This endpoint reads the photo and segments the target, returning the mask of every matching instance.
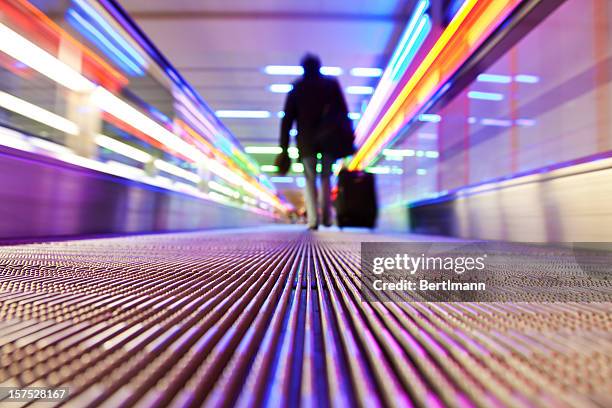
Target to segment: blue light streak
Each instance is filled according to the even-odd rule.
[[[73,3],[98,24],[98,27],[111,37],[117,45],[121,47],[139,66],[146,67],[146,61],[142,55],[126,40],[90,5],[85,0],[73,0]]]
[[[69,23],[78,31],[101,50],[108,57],[129,74],[140,76],[144,75],[143,69],[135,63],[120,50],[90,23],[73,9],[68,9],[66,17]]]
[[[391,79],[395,80],[403,75],[403,74],[412,61],[414,57],[420,48],[431,29],[431,19],[425,12],[430,4],[429,0],[421,0],[417,5],[409,22],[403,34],[399,44],[394,53],[389,64],[390,73]]]

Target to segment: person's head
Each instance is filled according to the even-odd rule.
[[[302,58],[301,65],[303,68],[305,77],[311,77],[320,75],[321,62],[318,56],[311,54],[307,54]]]

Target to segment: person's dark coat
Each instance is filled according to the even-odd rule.
[[[289,134],[294,122],[297,122],[297,145],[301,157],[309,157],[326,152],[326,146],[318,146],[317,139],[317,132],[320,125],[324,109],[331,109],[346,116],[348,112],[347,105],[338,81],[334,78],[330,78],[320,75],[309,77],[303,77],[295,83],[292,90],[288,93],[284,110],[284,117],[282,118],[280,144],[283,149],[287,150],[289,143]]]

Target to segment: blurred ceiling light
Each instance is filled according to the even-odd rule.
[[[348,115],[349,119],[354,120],[359,120],[361,117],[361,113],[357,112],[349,112]]]
[[[365,168],[365,172],[366,172],[374,174],[390,174],[391,172],[391,168],[387,166],[373,166]]]
[[[282,148],[277,146],[245,146],[245,151],[250,154],[278,154],[282,152]]]
[[[269,75],[279,75],[296,76],[303,75],[303,69],[301,66],[287,65],[269,65],[264,67],[264,72]],[[325,75],[336,76],[342,75],[343,71],[340,67],[323,66],[320,70],[321,74]]]
[[[416,174],[422,176],[426,175],[427,174],[427,170],[422,168],[418,168],[416,171]]]
[[[194,183],[198,183],[202,180],[198,175],[192,172],[162,160],[156,159],[153,163],[156,168],[160,170],[165,172],[190,181]]]
[[[280,177],[280,176],[278,177],[271,177],[270,180],[275,183],[292,183],[294,182],[294,178],[293,177],[285,176]]]
[[[425,114],[421,114],[418,116],[418,120],[422,122],[426,122],[437,123],[441,121],[441,116],[436,114],[431,114],[423,113]]]
[[[343,71],[340,67],[324,66],[320,68],[320,73],[323,75],[334,76],[338,76],[342,75]]]
[[[376,78],[382,76],[383,72],[384,71],[380,68],[366,68],[358,67],[350,70],[350,74],[353,76],[360,77],[369,77]]]
[[[480,120],[481,124],[487,126],[508,127],[512,126],[512,120],[496,119],[488,118],[484,118]]]
[[[268,66],[264,67],[264,72],[269,75],[303,75],[303,68],[300,66],[295,66],[273,65]]]
[[[95,138],[95,141],[98,146],[102,147],[124,156],[130,158],[139,162],[146,163],[150,162],[153,158],[151,155],[141,150],[102,134],[98,134]]]
[[[382,153],[386,156],[396,156],[407,157],[411,157],[415,155],[415,150],[411,149],[383,149]]]
[[[297,147],[289,147],[288,150],[288,154],[291,159],[298,159],[299,157],[299,151]]]
[[[258,119],[263,119],[268,118],[272,115],[269,111],[257,110],[219,110],[214,113],[220,118],[235,118]]]
[[[274,173],[279,171],[278,166],[272,165],[264,165],[260,166],[260,171],[268,173]]]
[[[486,92],[476,91],[471,91],[469,92],[468,93],[468,98],[473,99],[483,100],[494,101],[500,101],[504,99],[504,98],[503,94],[497,93]]]
[[[522,74],[518,74],[514,78],[516,82],[525,83],[531,84],[538,83],[540,79],[538,76]]]
[[[76,135],[80,132],[77,124],[67,119],[33,104],[9,94],[5,92],[0,91],[0,107],[18,114],[53,128],[69,134]]]
[[[286,93],[290,92],[293,88],[293,84],[273,84],[268,87],[270,92],[277,93]]]
[[[500,83],[506,84],[510,83],[512,80],[511,76],[506,75],[490,74],[485,73],[478,75],[477,80],[477,81],[481,82]]]
[[[515,122],[517,125],[527,127],[533,126],[536,124],[536,120],[532,119],[528,119],[520,118],[522,119],[517,119]]]
[[[369,86],[350,86],[346,88],[346,93],[350,94],[359,95],[370,95],[374,92],[374,88]]]
[[[15,32],[0,22],[0,50],[17,60],[44,75],[63,86],[74,91],[79,92],[89,91],[94,89],[95,85],[75,70],[44,50]]]

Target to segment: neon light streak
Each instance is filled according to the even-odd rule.
[[[485,39],[488,34],[519,4],[521,0],[467,0],[447,27],[393,102],[373,129],[362,129],[361,134],[369,135],[349,164],[349,169],[355,169],[363,166],[369,162],[396,133],[400,129],[415,116],[418,112],[437,91],[464,62],[469,56]]]
[[[398,79],[403,76],[418,51],[421,47],[431,30],[431,23],[428,16],[423,15],[429,5],[429,0],[421,0],[416,6],[412,16],[405,30],[399,44],[396,48],[389,64],[385,70],[383,75],[375,91],[371,101],[357,126],[355,133],[357,137],[355,141],[357,145],[361,144],[371,133],[371,127],[385,105],[390,92],[395,88]],[[419,27],[418,33],[414,33],[416,27]]]
[[[117,47],[102,33],[73,9],[68,9],[67,14],[67,19],[74,27],[79,32],[98,47],[105,55],[130,74],[141,76],[144,75],[143,69],[135,63]]]
[[[18,114],[68,134],[77,135],[79,131],[78,125],[67,119],[33,104],[9,94],[5,92],[0,91],[0,107]]]
[[[197,184],[201,181],[201,178],[196,174],[192,172],[172,164],[159,159],[154,160],[154,166],[158,169],[162,171],[190,181]]]
[[[180,154],[194,162],[201,160],[205,156],[202,152],[150,118],[146,115],[103,88],[99,87],[92,94],[92,101],[99,107],[106,112],[139,130],[163,144],[172,150]]]
[[[415,9],[403,34],[399,44],[394,53],[389,64],[392,78],[396,78],[399,68],[404,62],[407,56],[411,51],[410,41],[414,42],[416,38],[415,33],[415,29],[417,25],[422,24],[421,18],[429,6],[429,0],[420,0]]]
[[[146,61],[140,53],[130,45],[128,41],[118,33],[115,30],[99,13],[84,0],[72,0],[80,9],[94,20],[104,32],[108,34],[112,39],[119,46],[141,67],[146,67]]]
[[[415,31],[411,36],[409,41],[397,64],[391,72],[391,76],[393,80],[399,79],[404,73],[410,64],[423,43],[425,39],[431,30],[431,21],[428,15],[424,15],[419,20]]]
[[[209,188],[236,199],[240,198],[241,194],[237,191],[230,188],[214,181],[209,181],[208,184]]]
[[[102,134],[98,134],[95,139],[96,144],[101,147],[105,148],[114,152],[142,163],[146,163],[150,162],[153,158],[151,155],[141,150]]]
[[[95,85],[75,70],[59,60],[55,57],[1,23],[0,24],[0,50],[61,85],[76,92],[83,92],[93,90]]]

